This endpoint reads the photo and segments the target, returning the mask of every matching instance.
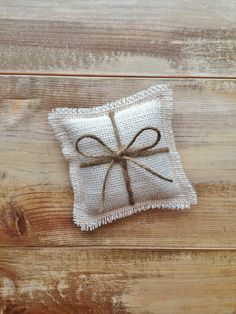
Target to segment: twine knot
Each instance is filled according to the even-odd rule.
[[[123,146],[121,148],[116,151],[114,156],[113,158],[114,162],[120,162],[123,158],[124,160],[126,148],[123,144]]]
[[[132,205],[135,203],[133,193],[131,187],[131,182],[130,177],[128,172],[128,168],[127,161],[129,161],[150,173],[156,176],[165,181],[173,182],[173,180],[166,177],[156,172],[139,161],[134,158],[141,157],[145,157],[153,155],[160,153],[165,153],[170,151],[168,147],[157,148],[153,149],[160,141],[161,137],[161,133],[157,128],[153,127],[147,127],[143,128],[136,133],[132,139],[127,145],[123,145],[121,141],[119,132],[114,116],[115,113],[112,110],[109,115],[113,128],[118,148],[115,150],[111,149],[103,140],[95,135],[91,134],[85,134],[79,137],[76,142],[76,149],[82,156],[87,158],[88,160],[80,164],[81,168],[89,167],[97,165],[105,164],[109,164],[104,180],[101,195],[101,199],[100,212],[104,211],[104,207],[106,188],[107,180],[110,173],[115,163],[119,163],[121,166],[125,182],[129,200],[129,204]],[[87,138],[88,139],[92,139],[99,143],[108,153],[103,155],[90,154],[86,152],[82,151],[79,145],[82,140]],[[155,133],[156,137],[155,141],[151,144],[137,148],[131,148],[138,138],[144,131],[152,131]]]

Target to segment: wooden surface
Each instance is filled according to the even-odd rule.
[[[152,0],[105,0],[72,0],[66,1],[60,0],[8,1],[0,0],[0,45],[1,67],[2,71],[12,73],[26,72],[39,73],[110,75],[193,76],[234,76],[236,60],[235,50],[236,0],[209,0],[201,1],[165,0],[165,2]]]
[[[236,82],[232,80],[222,80],[176,79],[170,80],[77,78],[17,76],[1,76],[0,81],[0,90],[2,95],[2,105],[0,111],[0,117],[3,122],[0,134],[1,176],[1,202],[2,206],[0,232],[0,245],[38,245],[42,246],[59,245],[84,245],[88,246],[101,245],[170,248],[236,248],[236,230],[235,225],[236,217],[235,204],[232,199],[236,197],[235,189],[236,165],[236,96],[235,92]],[[199,203],[189,211],[180,213],[175,211],[151,210],[105,226],[91,233],[83,233],[72,223],[71,212],[73,198],[68,175],[68,166],[64,159],[57,141],[47,121],[47,112],[57,106],[86,106],[103,103],[137,91],[159,82],[166,82],[174,90],[175,106],[173,117],[173,126],[178,147],[186,173],[198,192]]]
[[[235,37],[236,1],[138,1],[134,0],[110,1],[40,1],[0,1],[0,313],[48,314],[53,313],[98,314],[127,313],[141,314],[190,313],[236,314],[236,123]],[[68,165],[64,159],[54,135],[47,122],[47,111],[59,106],[82,107],[97,105],[134,93],[157,83],[166,83],[173,89],[174,99],[173,125],[177,146],[184,168],[198,195],[198,204],[187,211],[150,210],[116,222],[89,233],[83,232],[72,223],[72,208],[73,196],[68,175]]]
[[[122,314],[155,313],[235,313],[235,287],[236,251],[221,252],[191,251],[167,251],[126,249],[72,248],[33,248],[29,249],[21,248],[16,249],[10,248],[4,248],[0,259],[3,269],[0,269],[4,284],[2,291],[2,297],[5,301],[5,308],[4,313],[28,313],[33,314],[56,313],[101,313],[105,314],[116,313]]]

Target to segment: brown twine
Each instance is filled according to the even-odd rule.
[[[156,172],[139,161],[138,161],[133,158],[140,157],[145,157],[153,155],[160,153],[164,153],[169,152],[169,147],[157,148],[153,149],[160,141],[161,137],[161,133],[157,128],[151,127],[147,127],[143,128],[136,133],[130,142],[126,145],[122,145],[119,131],[114,117],[115,114],[112,110],[109,114],[113,128],[117,144],[117,150],[112,149],[100,138],[95,135],[91,134],[85,134],[77,139],[76,144],[76,150],[84,157],[93,159],[81,163],[80,166],[82,168],[105,164],[109,163],[102,187],[100,211],[101,213],[104,209],[105,198],[107,181],[110,173],[115,163],[120,163],[125,182],[130,205],[133,205],[135,203],[133,193],[131,186],[131,181],[128,170],[127,160],[133,163],[141,168],[165,181],[173,182],[173,180],[166,177]],[[85,138],[89,138],[94,140],[101,144],[109,153],[105,155],[95,155],[83,152],[80,148],[78,144]],[[147,130],[151,130],[155,132],[157,136],[155,140],[152,144],[144,146],[139,148],[133,149],[131,147],[135,142],[140,134]]]

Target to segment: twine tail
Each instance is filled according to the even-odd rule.
[[[135,203],[133,194],[131,186],[131,182],[130,177],[128,171],[128,165],[126,161],[126,160],[123,159],[121,162],[122,169],[123,175],[125,179],[126,187],[128,193],[129,203],[130,205],[134,205],[134,203]]]
[[[144,169],[150,173],[160,178],[161,179],[162,179],[169,182],[173,182],[173,180],[166,177],[156,172],[150,168],[143,164],[139,162],[132,158],[124,156],[125,159],[130,161],[132,162],[141,168]]]

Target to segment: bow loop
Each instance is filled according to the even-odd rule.
[[[93,158],[110,157],[115,156],[116,154],[103,140],[95,135],[91,134],[84,134],[84,135],[78,138],[75,145],[76,149],[83,157],[89,158]],[[104,156],[105,155],[102,155],[90,154],[82,150],[79,144],[80,144],[83,139],[91,139],[97,142],[98,143],[109,152],[109,154]]]
[[[142,146],[142,147],[136,149],[130,150],[132,151],[132,155],[133,157],[137,156],[141,153],[148,150],[153,148],[154,147],[159,143],[161,138],[161,134],[159,130],[157,128],[153,127],[147,127],[143,128],[134,135],[134,136],[128,145],[126,146],[125,151],[127,154],[128,156],[129,154],[130,149],[132,146],[137,140],[140,135],[146,131],[154,131],[156,138],[151,144]]]

